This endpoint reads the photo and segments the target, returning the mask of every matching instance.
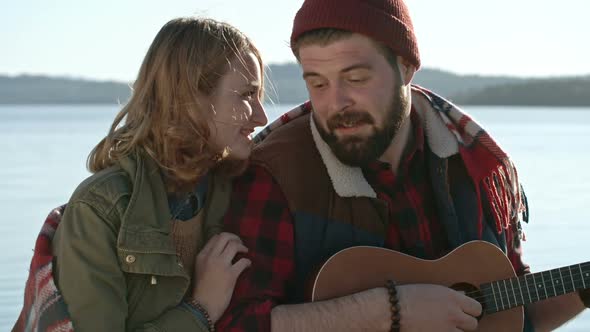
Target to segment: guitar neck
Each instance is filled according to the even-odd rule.
[[[506,279],[480,285],[480,289],[483,296],[485,313],[489,314],[510,309],[515,307],[520,306],[587,288],[590,286],[590,262],[583,263],[532,274],[527,274],[516,278]]]

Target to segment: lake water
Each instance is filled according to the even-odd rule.
[[[118,109],[117,105],[61,105],[57,106],[0,106],[0,233],[3,239],[0,246],[0,331],[7,331],[12,327],[22,304],[23,289],[35,239],[48,212],[53,208],[67,201],[73,190],[81,180],[89,175],[85,169],[86,158],[91,148],[105,135],[114,116]],[[512,156],[519,169],[519,174],[527,192],[531,210],[531,222],[526,226],[525,259],[535,272],[590,260],[590,190],[590,173],[587,169],[590,165],[590,109],[493,107],[466,107],[468,111],[481,123]],[[590,313],[586,312],[559,331],[590,331]],[[290,106],[274,105],[267,107],[271,120]]]

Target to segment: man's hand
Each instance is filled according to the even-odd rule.
[[[386,287],[379,287],[335,299],[317,302],[291,305],[281,305],[274,307],[271,317],[272,331],[391,331],[391,312],[388,293]],[[397,285],[397,290],[400,306],[401,332],[428,331],[446,332],[469,331],[476,330],[478,325],[477,317],[481,314],[482,308],[480,303],[455,290],[443,286],[426,284]]]
[[[447,287],[437,285],[425,284],[410,284],[406,285],[397,286],[400,307],[401,327],[401,331],[405,332],[420,331],[438,331],[442,332],[451,331],[473,331],[477,329],[478,324],[477,317],[482,313],[482,307],[480,303],[462,293]]]

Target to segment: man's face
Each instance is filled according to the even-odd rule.
[[[402,91],[403,83],[399,75],[389,63],[375,43],[363,35],[353,34],[351,37],[336,41],[324,46],[313,44],[300,46],[299,57],[303,70],[303,74],[314,110],[313,116],[319,132],[334,153],[343,163],[353,166],[361,166],[380,157],[388,147],[403,122],[409,115],[408,99]]]

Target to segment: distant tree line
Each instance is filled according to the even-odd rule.
[[[488,87],[479,91],[459,94],[454,97],[454,101],[459,104],[482,105],[508,105],[531,106],[556,106],[577,107],[590,106],[590,76],[585,78],[551,79],[527,80],[517,84],[510,84]]]
[[[0,76],[0,104],[86,104],[126,102],[131,94],[131,90],[128,84],[117,82],[103,82],[87,80],[38,76],[23,75],[15,77]]]
[[[537,79],[528,79],[500,76],[457,75],[449,72],[427,68],[419,71],[416,75],[413,82],[436,92],[460,105],[519,105],[542,106],[590,106],[590,76]],[[0,104],[59,104],[126,103],[131,93],[130,84],[110,81],[106,82],[78,79],[26,75],[11,77],[0,75]],[[265,77],[266,102],[291,104],[303,102],[309,98],[299,65],[293,63],[269,65]]]

